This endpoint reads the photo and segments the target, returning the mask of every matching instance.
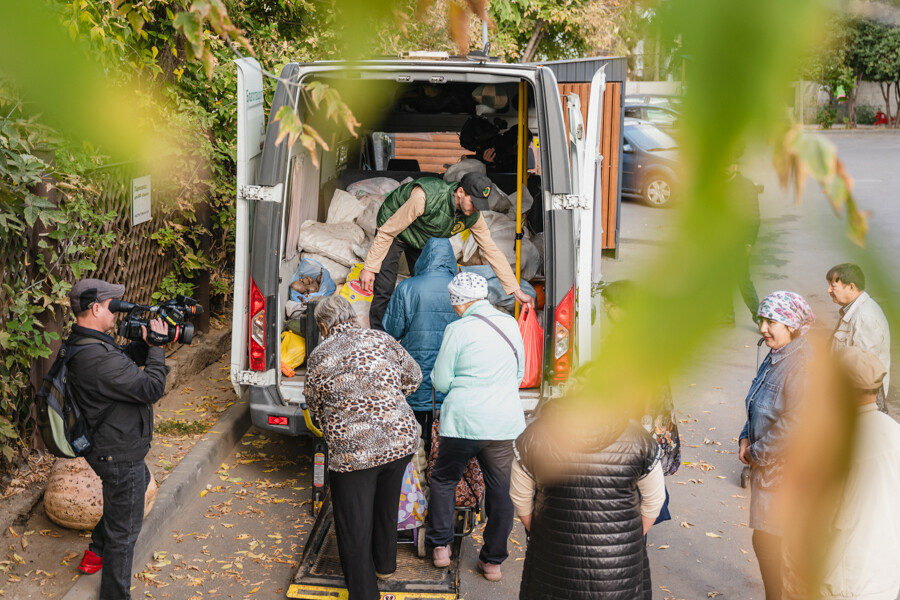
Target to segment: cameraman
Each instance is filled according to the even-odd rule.
[[[96,279],[84,279],[75,284],[69,295],[71,308],[78,324],[73,325],[67,344],[88,346],[72,357],[69,366],[69,391],[84,413],[91,430],[92,447],[84,458],[102,481],[103,515],[92,533],[91,542],[79,567],[82,572],[90,574],[102,569],[100,600],[129,600],[134,547],[142,526],[145,494],[151,475],[143,459],[150,449],[154,422],[152,405],[163,395],[168,371],[163,347],[148,345],[146,328],[142,327],[143,341],[136,341],[122,347],[108,333],[115,327],[116,315],[110,309],[110,301],[124,295],[125,287]],[[150,329],[165,339],[169,326],[159,318],[150,322]]]

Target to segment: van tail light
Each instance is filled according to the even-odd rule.
[[[256,371],[265,371],[265,336],[266,320],[265,299],[251,277],[250,286],[250,305],[249,354],[250,369]]]
[[[572,333],[574,329],[574,285],[567,293],[555,309],[553,345],[553,359],[552,382],[558,384],[567,380],[572,370],[572,360],[573,350],[571,340]]]

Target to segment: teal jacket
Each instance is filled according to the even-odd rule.
[[[437,391],[446,393],[441,412],[440,436],[478,440],[514,440],[525,428],[524,413],[518,391],[524,372],[524,347],[516,320],[508,315],[497,310],[484,299],[470,306],[459,320],[447,325],[442,342],[431,376],[432,384]],[[503,331],[518,353],[518,363],[508,343],[490,326],[474,316],[476,314],[486,317]]]

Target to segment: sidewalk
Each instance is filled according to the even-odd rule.
[[[222,459],[250,426],[248,406],[236,399],[229,377],[229,357],[230,329],[212,330],[196,340],[193,346],[180,348],[166,359],[173,368],[167,379],[167,393],[155,407],[156,435],[146,461],[159,487],[158,495],[152,511],[145,519],[135,551],[135,569],[152,559],[154,548],[165,534],[166,524],[188,497],[194,494],[196,485],[216,470]],[[32,461],[38,468],[23,480],[23,487],[17,493],[0,500],[0,538],[9,550],[5,560],[0,560],[0,572],[6,576],[0,583],[0,596],[20,598],[96,598],[99,587],[100,576],[82,576],[76,568],[89,542],[89,532],[68,530],[52,523],[45,513],[42,499],[47,472],[55,458],[46,456]],[[203,433],[189,433],[204,429]]]

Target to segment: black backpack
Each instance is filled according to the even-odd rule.
[[[468,150],[479,153],[486,149],[493,147],[500,137],[500,129],[493,123],[484,117],[478,116],[473,116],[466,121],[460,131],[459,138],[461,146]]]
[[[79,343],[71,344],[64,342],[49,372],[43,379],[42,384],[35,397],[37,412],[37,424],[45,445],[52,454],[61,458],[75,458],[87,454],[92,447],[91,438],[93,431],[102,423],[112,406],[105,411],[94,427],[90,427],[81,409],[74,400],[68,389],[68,363],[74,356],[88,345],[105,343],[100,340],[86,338]]]

